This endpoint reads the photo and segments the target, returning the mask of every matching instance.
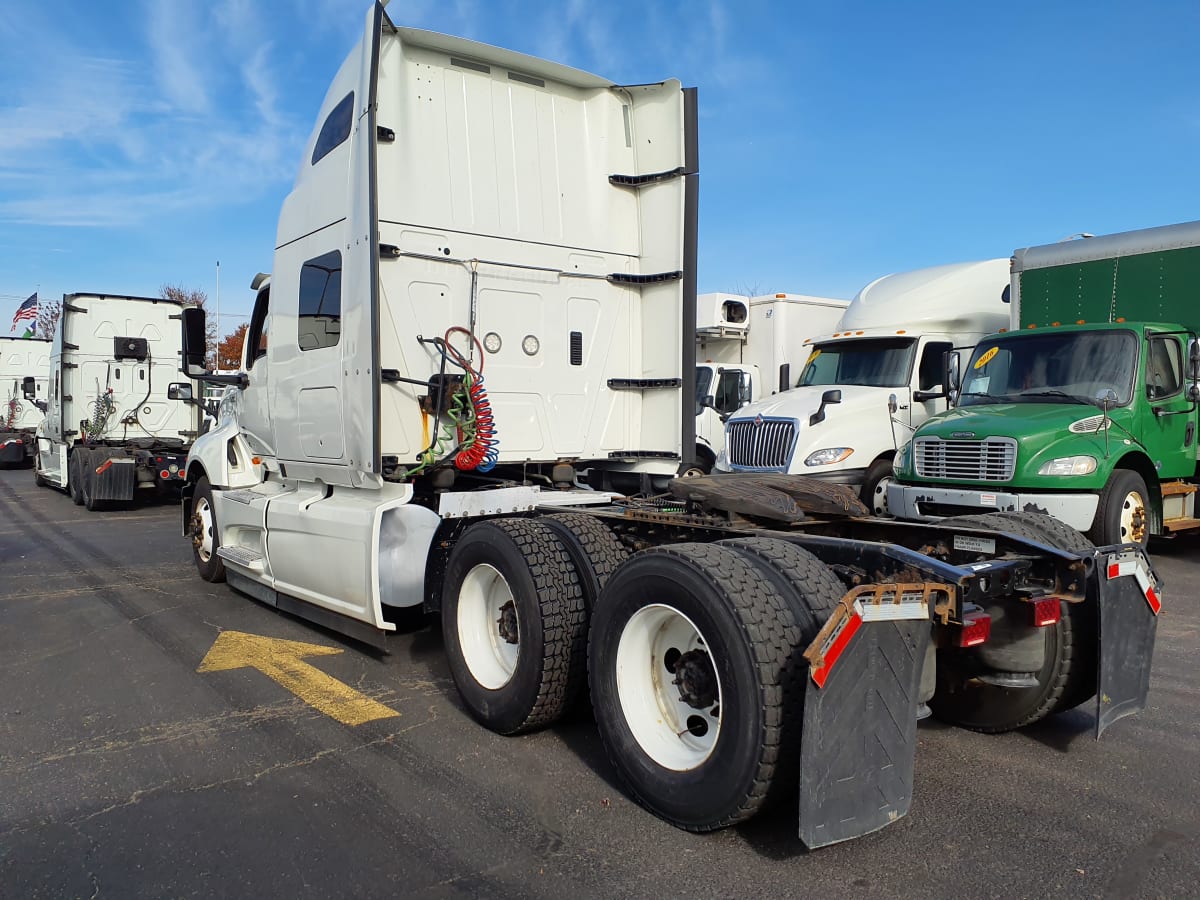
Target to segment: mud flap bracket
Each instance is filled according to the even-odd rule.
[[[810,850],[856,837],[881,829],[906,814],[911,804],[916,743],[916,725],[921,671],[931,633],[931,614],[948,585],[895,584],[858,587],[845,596],[805,654],[810,664],[811,681],[806,692],[801,753],[799,837]]]
[[[1099,608],[1096,739],[1115,721],[1144,709],[1147,699],[1158,615],[1161,608],[1161,584],[1142,549],[1127,546],[1115,552],[1110,548],[1096,551],[1096,564],[1093,568]]]

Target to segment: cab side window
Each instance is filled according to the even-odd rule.
[[[937,387],[942,386],[943,376],[943,355],[953,349],[950,342],[931,342],[925,346],[920,360],[918,376],[918,390],[925,391],[930,391]]]
[[[244,339],[245,343],[244,348],[245,366],[248,371],[253,367],[256,361],[266,355],[269,306],[269,285],[260,291],[257,297],[250,324]]]
[[[1171,396],[1182,390],[1182,357],[1179,342],[1170,335],[1150,338],[1146,366],[1146,389],[1147,397],[1152,400]]]
[[[302,266],[299,283],[298,340],[300,350],[306,351],[336,346],[340,338],[340,314],[342,257],[340,251],[334,251],[310,260]]]

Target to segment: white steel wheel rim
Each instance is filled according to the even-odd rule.
[[[516,617],[516,605],[512,591],[503,575],[491,564],[478,564],[469,571],[460,589],[457,610],[457,633],[464,660],[473,678],[485,689],[496,690],[507,684],[515,673],[519,657],[520,643],[511,643],[501,634],[500,621],[508,606]],[[520,626],[518,617],[516,623],[518,636]]]
[[[1141,543],[1144,538],[1146,525],[1145,506],[1142,496],[1136,491],[1129,491],[1123,499],[1119,521],[1119,535],[1122,542]]]
[[[872,497],[872,512],[877,515],[885,515],[888,513],[887,500],[887,489],[892,479],[891,476],[885,476],[876,483]]]
[[[723,699],[719,676],[715,676],[716,701],[699,709],[682,700],[680,687],[674,683],[676,676],[667,666],[668,655],[697,652],[708,658],[708,646],[701,632],[687,616],[671,606],[655,604],[640,608],[625,625],[619,639],[616,656],[616,684],[619,701],[628,727],[642,750],[658,765],[676,771],[687,771],[702,765],[714,752],[719,737]]]
[[[207,562],[211,559],[213,552],[213,531],[214,525],[212,511],[206,498],[202,498],[197,502],[196,515],[199,521],[199,543],[197,547],[197,551],[202,561]]]

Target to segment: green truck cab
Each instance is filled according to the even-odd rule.
[[[895,479],[888,489],[888,511],[903,518],[924,519],[999,511],[1039,511],[1053,515],[1102,544],[1147,543],[1149,536],[1200,527],[1195,506],[1197,487],[1197,400],[1200,396],[1200,302],[1200,222],[1024,249],[1014,254],[1012,267],[1013,329],[981,340],[964,368],[954,353],[948,358],[946,378],[957,405],[923,424],[895,457]]]

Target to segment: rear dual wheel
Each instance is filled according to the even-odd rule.
[[[589,678],[598,727],[607,752],[635,800],[671,823],[692,831],[713,830],[745,820],[796,783],[807,667],[802,654],[843,589],[831,572],[799,548],[774,540],[754,539],[716,544],[682,544],[658,547],[634,555],[609,581],[594,612],[589,643]]]

